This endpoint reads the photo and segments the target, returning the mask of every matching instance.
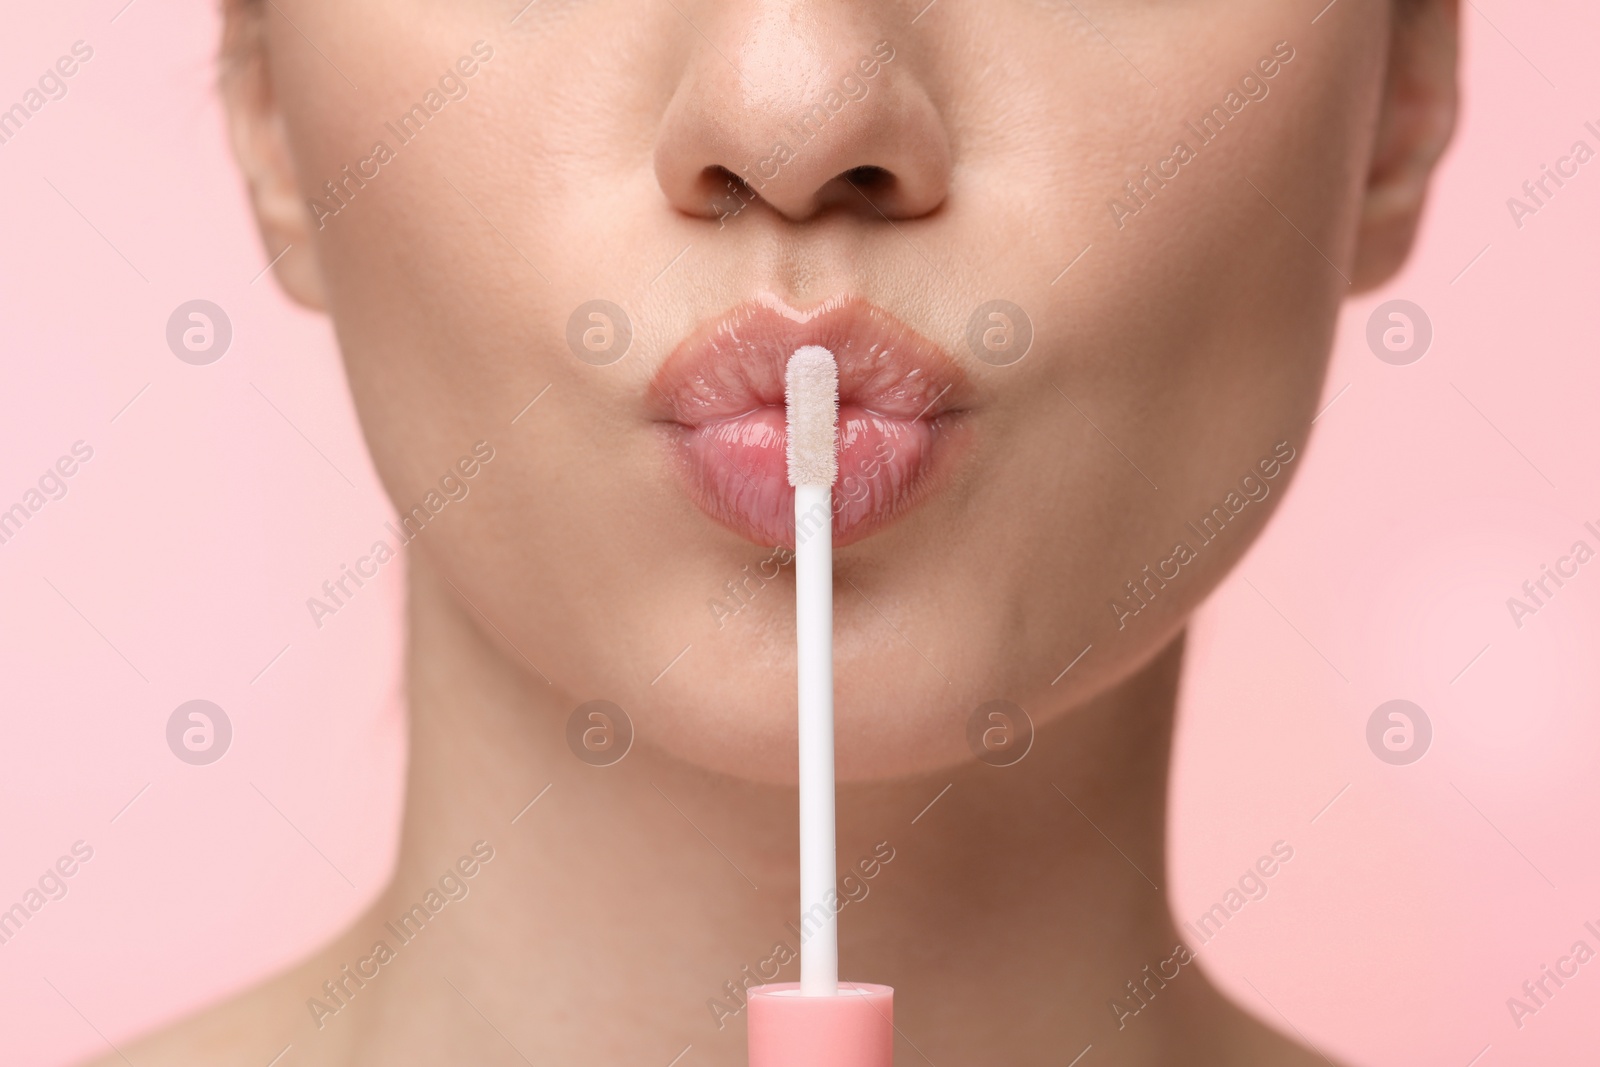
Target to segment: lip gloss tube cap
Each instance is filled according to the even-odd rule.
[[[893,989],[886,985],[840,982],[838,996],[801,996],[798,983],[778,983],[751,987],[748,992],[748,1067],[893,1067]]]

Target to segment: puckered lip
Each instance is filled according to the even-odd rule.
[[[840,408],[858,407],[889,419],[930,420],[961,410],[969,400],[966,374],[942,349],[886,311],[859,297],[839,296],[806,311],[795,310],[771,294],[763,294],[696,328],[670,355],[653,379],[652,412],[658,419],[692,427],[743,415],[764,407],[783,408],[785,372],[789,358],[797,348],[817,344],[832,351],[839,365]]]
[[[759,544],[793,546],[793,499],[786,477],[785,372],[790,355],[801,346],[820,345],[834,352],[839,368],[839,479],[835,484],[834,537],[839,546],[861,539],[911,508],[933,489],[941,459],[958,443],[971,400],[968,376],[941,348],[886,311],[857,296],[840,296],[802,312],[765,293],[699,325],[669,356],[651,381],[650,416],[663,426],[692,499],[714,520]]]

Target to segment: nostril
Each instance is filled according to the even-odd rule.
[[[755,196],[748,184],[743,178],[726,167],[719,165],[713,165],[703,169],[698,182],[701,193],[716,203],[737,196],[748,201]]]
[[[746,188],[747,184],[744,179],[725,166],[719,165],[714,165],[707,168],[705,172],[705,177],[716,189],[737,188]]]
[[[866,164],[840,170],[818,188],[810,189],[802,177],[795,186],[796,169],[781,170],[775,175],[748,178],[726,165],[707,162],[699,167],[685,189],[688,196],[685,202],[698,217],[717,220],[722,224],[760,201],[773,205],[779,214],[796,221],[836,209],[853,210],[869,217],[900,213],[898,201],[904,196],[907,185],[900,171],[883,166]]]
[[[884,168],[873,165],[866,165],[852,168],[842,175],[850,184],[865,191],[880,190],[887,188],[894,180],[892,173]]]

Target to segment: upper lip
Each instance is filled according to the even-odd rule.
[[[736,417],[764,406],[782,407],[787,360],[797,348],[816,344],[832,350],[839,366],[840,406],[853,405],[894,420],[934,419],[962,409],[968,399],[967,375],[939,347],[888,312],[859,297],[837,297],[806,311],[797,311],[775,296],[766,293],[700,325],[676,347],[653,378],[652,407],[658,419],[693,427]]]

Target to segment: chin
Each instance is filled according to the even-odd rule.
[[[729,679],[688,679],[679,693],[670,691],[634,715],[639,743],[675,760],[714,774],[765,785],[792,787],[797,785],[796,697],[792,686],[764,682],[741,686]],[[973,761],[964,736],[971,709],[956,700],[942,683],[896,692],[890,705],[868,695],[884,687],[880,678],[864,677],[857,681],[839,676],[835,704],[836,779],[842,783],[867,783],[934,774]],[[743,695],[735,696],[731,689],[744,689]]]

